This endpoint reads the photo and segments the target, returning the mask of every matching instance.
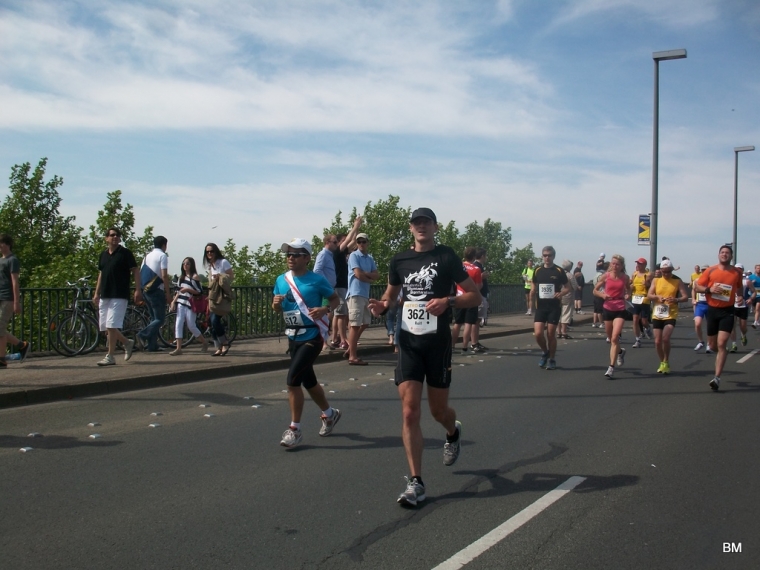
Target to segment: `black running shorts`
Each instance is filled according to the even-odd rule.
[[[627,315],[627,310],[615,311],[611,311],[603,308],[603,321],[613,321],[618,318],[625,319]]]
[[[455,324],[477,324],[479,319],[478,318],[478,307],[470,307],[472,308],[461,309],[457,309],[455,315]]]
[[[707,325],[707,336],[716,336],[719,331],[729,333],[733,330],[734,324],[734,307],[718,308],[710,306],[707,311],[706,319]]]
[[[317,380],[313,365],[322,350],[324,341],[320,335],[315,338],[304,342],[289,339],[289,345],[291,360],[287,378],[287,385],[291,387],[302,386],[308,390],[317,385]]]
[[[415,335],[401,329],[398,339],[398,346],[399,350],[397,367],[395,373],[395,382],[397,386],[405,381],[427,382],[430,387],[449,389],[451,381],[451,331],[447,328],[434,334],[422,335]]]
[[[551,301],[548,303],[543,303],[539,302],[535,312],[534,323],[544,323],[553,325],[557,325],[559,322],[561,314],[561,302],[557,299],[556,302]]]
[[[659,319],[655,319],[651,321],[652,329],[662,330],[667,326],[671,326],[675,327],[676,323],[676,319],[665,319],[663,320]]]

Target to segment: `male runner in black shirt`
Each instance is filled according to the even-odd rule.
[[[542,356],[539,362],[539,366],[548,370],[556,369],[555,355],[557,343],[556,330],[561,314],[561,297],[570,292],[570,285],[565,271],[554,263],[556,252],[552,246],[545,246],[542,251],[543,264],[535,270],[531,285],[531,298],[537,300],[534,322],[534,335],[538,344],[542,351]]]
[[[435,244],[435,234],[438,229],[435,213],[428,208],[418,208],[411,216],[410,229],[415,241],[414,249],[403,251],[391,260],[388,286],[381,300],[370,299],[369,306],[375,316],[382,314],[397,300],[399,291],[404,290],[398,317],[401,321],[396,382],[401,400],[403,420],[402,435],[410,472],[406,489],[397,499],[402,505],[415,505],[425,499],[425,488],[421,478],[423,439],[420,423],[423,382],[427,381],[429,406],[434,419],[444,426],[447,434],[444,449],[444,465],[454,465],[459,455],[461,438],[461,423],[456,420],[456,413],[448,404],[449,387],[451,380],[451,335],[449,324],[452,309],[476,307],[481,303],[481,296],[476,285],[464,270],[461,260],[450,247]],[[461,295],[451,295],[455,283],[464,291]]]

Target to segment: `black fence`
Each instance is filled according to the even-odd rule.
[[[72,288],[25,288],[21,290],[22,312],[12,320],[11,333],[18,338],[30,341],[32,346],[32,352],[39,353],[53,352],[52,343],[56,342],[56,315],[60,312],[71,308],[77,291]],[[285,327],[280,314],[273,311],[271,307],[273,294],[271,286],[244,286],[233,288],[237,295],[232,307],[232,312],[237,322],[237,338],[249,338],[272,337],[282,335]],[[516,285],[490,285],[489,303],[491,315],[522,313],[526,310],[525,299],[525,287],[521,284]],[[371,297],[378,298],[384,293],[385,286],[371,286]],[[584,305],[592,304],[591,285],[584,287]],[[372,326],[384,326],[384,318],[373,319]]]

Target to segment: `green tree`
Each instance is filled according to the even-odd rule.
[[[80,240],[81,228],[75,224],[75,216],[65,217],[60,214],[59,210],[62,199],[57,189],[64,183],[62,178],[54,176],[46,182],[45,177],[47,158],[42,158],[32,172],[30,162],[13,166],[10,175],[9,193],[0,206],[0,230],[11,235],[14,240],[14,252],[21,261],[20,283],[22,287],[30,286],[39,282],[47,272],[47,267],[76,250]]]
[[[261,246],[253,253],[247,245],[238,249],[232,239],[228,239],[222,251],[225,256],[233,267],[235,277],[232,284],[241,286],[252,285],[273,286],[277,277],[286,270],[284,258],[281,252],[273,250],[270,243]]]

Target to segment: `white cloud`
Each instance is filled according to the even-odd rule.
[[[83,5],[33,2],[27,10],[0,13],[0,31],[5,38],[0,53],[10,64],[0,71],[0,105],[9,111],[0,118],[0,128],[47,128],[154,129],[221,128],[226,129],[353,132],[464,133],[489,136],[530,136],[544,132],[552,113],[543,101],[553,90],[531,65],[508,56],[475,54],[469,47],[481,28],[450,25],[448,14],[435,2],[384,9],[349,3],[273,3],[253,7],[241,2],[218,4],[171,2],[150,6],[106,2],[87,7],[93,11],[85,25],[78,15]]]
[[[567,6],[555,20],[553,26],[561,26],[596,14],[616,12],[621,15],[639,12],[650,20],[674,29],[687,28],[702,25],[715,20],[719,15],[720,0],[571,0]]]

